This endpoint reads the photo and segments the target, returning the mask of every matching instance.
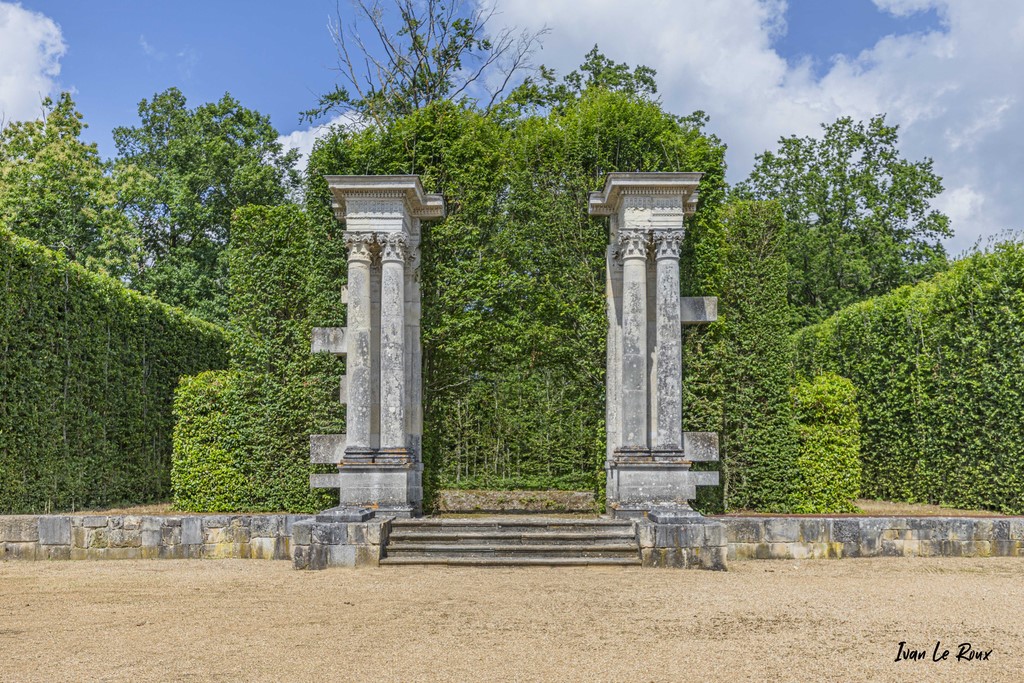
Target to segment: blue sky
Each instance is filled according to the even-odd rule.
[[[729,146],[730,181],[738,181],[748,173],[755,154],[773,146],[780,136],[816,134],[819,124],[845,114],[864,119],[881,112],[901,126],[904,153],[911,158],[933,157],[947,188],[938,206],[951,215],[959,235],[948,244],[954,252],[1003,229],[1020,227],[1024,201],[1013,180],[1024,172],[1023,145],[1016,133],[1024,123],[1024,78],[1024,2],[1002,0],[645,0],[642,11],[625,12],[618,0],[495,0],[499,13],[493,24],[550,30],[535,60],[566,73],[596,42],[611,59],[656,67],[662,100],[670,110],[684,114],[699,108],[711,115],[711,127]],[[114,154],[111,129],[136,123],[138,101],[174,85],[181,89],[193,105],[219,98],[227,91],[247,106],[269,115],[287,143],[307,150],[317,132],[298,119],[334,81],[335,50],[325,25],[338,9],[351,12],[346,0],[308,0],[287,4],[267,1],[83,2],[24,0],[20,4],[0,1],[0,112],[6,121],[36,116],[40,97],[71,89],[89,127],[86,135],[106,158]]]

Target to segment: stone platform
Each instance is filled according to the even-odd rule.
[[[600,517],[555,517],[555,528],[531,515],[482,516],[397,520],[386,517],[320,520],[318,515],[232,514],[147,516],[125,515],[41,515],[0,516],[0,560],[209,559],[253,559],[286,560],[301,568],[388,565],[388,559],[434,551],[414,544],[459,544],[462,555],[498,558],[512,541],[527,546],[566,544],[559,553],[587,557],[586,544],[613,546],[629,543],[642,566],[721,569],[730,561],[773,559],[791,560],[897,556],[972,557],[1024,557],[1024,517],[964,517],[730,516],[711,517],[685,524],[662,524],[654,521],[616,520],[607,529]],[[564,523],[590,520],[591,530],[574,531]],[[526,549],[519,554],[544,558],[546,550]],[[603,539],[595,529],[621,536]],[[621,546],[605,549],[626,555]],[[493,533],[497,539],[471,535]]]

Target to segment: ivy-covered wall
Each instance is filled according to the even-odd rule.
[[[1024,243],[1009,242],[966,258],[932,280],[845,308],[820,324],[800,331],[794,338],[796,366],[806,374],[833,371],[849,378],[856,388],[861,422],[862,460],[862,495],[875,498],[989,509],[1018,514],[1024,512]]]
[[[0,228],[0,278],[3,293],[0,308],[0,514],[35,513],[162,500],[169,494],[173,393],[180,377],[227,364],[227,341],[223,330],[127,289],[114,279],[85,270],[58,254]]]

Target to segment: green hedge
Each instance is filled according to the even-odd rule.
[[[797,462],[799,482],[794,503],[789,511],[799,513],[856,512],[855,502],[860,490],[860,425],[856,403],[856,389],[848,379],[829,373],[807,380],[798,382],[790,391],[799,443]]]
[[[164,499],[169,495],[173,391],[181,376],[227,364],[227,342],[223,331],[153,299],[128,290],[115,280],[86,270],[39,245],[0,228],[0,278],[4,294],[0,304],[0,513],[35,513],[100,506],[143,503]]]
[[[797,445],[792,424],[789,390],[790,380],[786,258],[782,214],[778,205],[771,202],[732,201],[724,209],[718,238],[707,237],[703,260],[719,264],[717,271],[707,269],[705,294],[719,294],[719,320],[706,331],[688,328],[684,378],[685,424],[686,430],[720,432],[720,462],[711,466],[720,470],[721,487],[701,487],[697,505],[705,513],[736,509],[789,512],[796,501],[798,480],[796,474]]]
[[[344,363],[324,354],[310,354],[311,326],[341,325],[339,299],[345,260],[334,224],[317,224],[298,206],[267,207],[250,206],[237,210],[232,221],[232,239],[229,254],[231,325],[230,370],[183,379],[174,403],[178,422],[174,432],[173,490],[176,507],[192,511],[317,511],[333,505],[331,494],[310,489],[309,434],[344,432],[343,409],[337,397]]]
[[[271,375],[230,371],[209,372],[183,379],[175,396],[175,414],[178,419],[174,433],[175,454],[172,475],[175,507],[188,511],[226,512],[317,511],[330,505],[329,496],[309,488],[309,434],[318,430],[307,389],[301,382],[282,382]]]
[[[999,510],[1008,513],[1024,513],[1024,315],[1024,243],[1010,242],[964,259],[933,280],[843,309],[821,324],[800,331],[794,336],[796,365],[808,375],[830,370],[849,378],[856,385],[862,426],[862,494],[868,497]]]

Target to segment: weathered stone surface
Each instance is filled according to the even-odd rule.
[[[250,538],[274,538],[280,535],[282,519],[280,515],[253,515],[250,519]]]
[[[719,441],[717,432],[683,432],[684,457],[688,460],[699,462],[717,461],[719,458]]]
[[[203,543],[203,539],[202,518],[193,516],[181,518],[181,543],[184,545],[198,545]]]
[[[770,543],[777,542],[795,542],[800,540],[800,520],[792,518],[770,518],[765,521],[765,540]]]
[[[343,462],[347,441],[347,434],[312,434],[310,438],[310,461],[314,464],[337,464]]]
[[[764,518],[729,518],[722,520],[726,527],[726,534],[730,543],[758,543],[764,540]]]
[[[681,321],[683,325],[688,325],[703,324],[717,321],[718,315],[717,309],[718,305],[717,297],[680,297]]]
[[[10,542],[11,543],[34,542],[38,541],[39,537],[38,517],[32,516],[0,516],[0,543]]]
[[[38,518],[38,540],[40,545],[71,545],[71,521],[69,517],[65,516],[43,516]]]
[[[313,327],[312,334],[311,353],[328,353],[336,355],[342,355],[347,354],[346,329],[342,327]]]

